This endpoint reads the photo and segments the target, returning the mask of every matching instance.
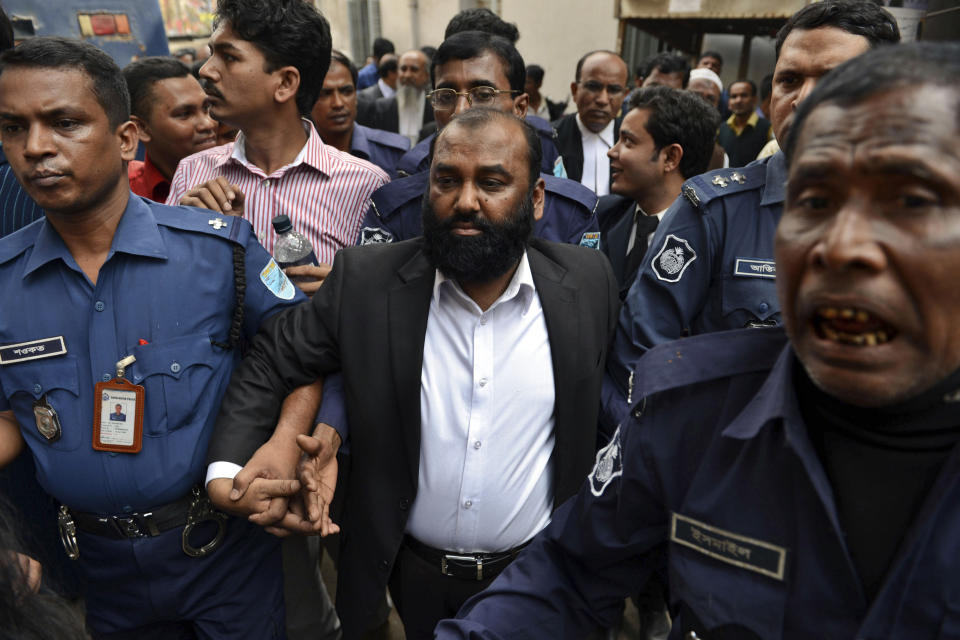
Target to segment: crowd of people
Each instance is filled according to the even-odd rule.
[[[145,57],[123,68],[95,46],[63,37],[31,37],[14,46],[9,21],[0,27],[0,466],[9,465],[10,506],[0,499],[0,638],[325,639],[372,637],[394,605],[408,638],[582,638],[616,634],[628,598],[638,607],[641,638],[953,637],[959,635],[958,592],[960,333],[954,322],[953,260],[960,261],[960,43],[901,44],[896,20],[872,0],[822,0],[797,11],[776,34],[776,68],[759,82],[744,77],[724,87],[720,53],[659,53],[633,70],[614,50],[585,51],[571,71],[572,113],[540,93],[544,71],[519,55],[519,30],[484,8],[456,13],[438,46],[402,52],[381,38],[361,68],[335,48],[325,17],[303,0],[218,0],[208,56]],[[284,267],[273,256],[280,214],[311,242],[316,262]],[[337,564],[335,606],[319,573],[324,546]],[[79,586],[69,590],[57,579],[73,571]]]

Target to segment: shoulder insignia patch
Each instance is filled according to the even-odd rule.
[[[553,168],[553,176],[560,178],[568,178],[567,173],[564,165],[562,156],[558,156],[554,163]]]
[[[582,234],[579,244],[581,246],[594,249],[600,249],[600,232],[586,232]]]
[[[697,258],[696,253],[687,241],[672,234],[668,234],[660,251],[652,259],[651,266],[658,279],[667,282],[678,282],[686,270]]]
[[[622,463],[622,449],[620,439],[620,428],[619,425],[610,442],[597,452],[595,465],[588,478],[592,495],[600,497],[613,479],[622,475],[623,470]]]
[[[267,265],[260,271],[260,279],[264,286],[277,297],[284,300],[290,300],[294,298],[296,290],[293,284],[283,271],[272,258]]]
[[[381,244],[385,244],[393,242],[394,238],[392,233],[385,229],[372,227],[362,227],[361,234],[360,245]]]

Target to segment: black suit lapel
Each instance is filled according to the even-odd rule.
[[[576,289],[564,283],[566,269],[548,258],[533,247],[528,247],[528,257],[534,281],[543,309],[550,345],[555,387],[555,415],[554,474],[564,473],[570,466],[568,460],[571,456],[569,443],[571,431],[579,426],[570,423],[571,405],[579,397],[574,386],[576,372],[583,369],[577,366],[577,357],[582,356],[582,350],[578,348],[580,333],[580,316],[577,303],[578,297]]]
[[[423,254],[419,252],[397,272],[398,282],[388,293],[388,311],[390,363],[399,410],[399,426],[402,430],[412,485],[416,486],[417,482],[420,446],[420,391],[424,342],[435,271],[429,264]]]

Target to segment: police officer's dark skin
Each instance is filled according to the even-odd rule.
[[[960,368],[960,308],[955,277],[960,267],[960,137],[954,125],[952,134],[944,131],[946,123],[956,122],[956,91],[941,87],[923,86],[872,96],[856,107],[821,106],[811,114],[798,141],[803,150],[790,169],[787,205],[776,237],[776,260],[783,267],[777,279],[785,326],[798,355],[815,384],[831,395],[861,407],[887,406],[918,395]],[[922,111],[911,107],[917,104],[927,105]]]

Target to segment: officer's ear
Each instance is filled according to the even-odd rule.
[[[135,159],[138,144],[140,139],[137,125],[132,120],[128,120],[118,126],[115,134],[118,140],[122,159],[127,162]]]
[[[529,97],[527,93],[522,93],[514,99],[513,103],[514,109],[514,114],[521,118],[525,118],[528,109],[529,101]]]
[[[138,132],[139,140],[144,143],[148,143],[152,141],[152,135],[146,122],[136,115],[131,115],[130,120],[136,125]]]
[[[543,217],[545,197],[545,182],[542,177],[539,177],[534,187],[532,195],[534,219],[537,221]]]
[[[662,167],[664,174],[678,170],[683,156],[683,149],[681,145],[677,143],[673,143],[668,145],[660,150],[660,156],[662,163]]]

